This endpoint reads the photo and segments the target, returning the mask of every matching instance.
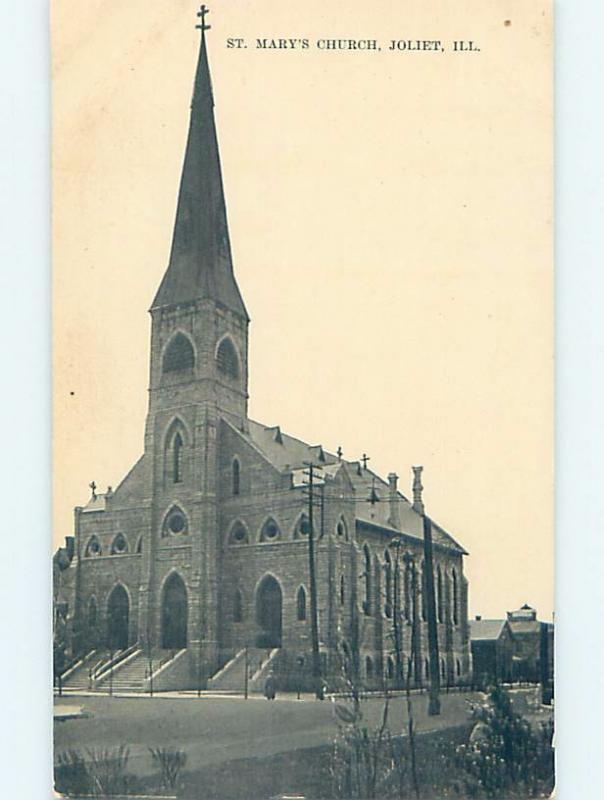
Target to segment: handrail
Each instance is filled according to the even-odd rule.
[[[110,658],[100,665],[93,673],[94,680],[98,680],[106,675],[109,670],[112,669],[135,652],[138,648],[138,643],[135,644],[124,650],[116,651],[112,658]]]
[[[79,656],[71,660],[63,671],[61,677],[63,681],[67,680],[75,670],[86,663],[93,655],[96,651],[94,649],[81,656]]]

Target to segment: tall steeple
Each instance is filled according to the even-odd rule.
[[[205,34],[206,27],[202,16],[200,49],[194,87],[188,136],[182,172],[171,251],[169,263],[151,308],[181,304],[198,299],[210,299],[247,319],[247,313],[234,276],[214,112],[214,105]]]

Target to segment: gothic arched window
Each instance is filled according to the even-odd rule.
[[[187,520],[181,509],[175,506],[169,512],[164,521],[162,535],[166,536],[184,534],[188,533],[187,526]]]
[[[240,464],[238,459],[234,459],[232,463],[232,495],[240,495]]]
[[[163,372],[173,372],[193,369],[195,360],[193,347],[191,342],[188,337],[179,332],[173,337],[165,351],[163,359]]]
[[[96,600],[93,595],[90,599],[88,607],[88,626],[91,631],[95,630],[97,626],[98,616],[97,605]]]
[[[384,612],[386,616],[390,618],[392,615],[392,565],[390,553],[386,549],[385,554],[384,568],[385,576],[385,597]]]
[[[411,576],[411,564],[407,563],[405,566],[404,577],[404,615],[406,620],[410,620],[412,613],[411,584],[412,583]]]
[[[137,542],[136,549],[136,553],[138,554],[142,554],[143,546],[143,538],[141,534]]]
[[[420,581],[421,589],[421,612],[422,620],[425,621],[427,620],[427,586],[425,564],[422,560]]]
[[[236,589],[233,598],[233,621],[239,623],[243,622],[243,602],[242,595],[239,589]]]
[[[268,519],[264,524],[261,532],[260,541],[264,542],[271,541],[275,541],[280,538],[281,534],[280,530],[277,524],[273,519]]]
[[[111,548],[111,555],[119,555],[124,554],[128,552],[128,547],[127,542],[123,534],[119,533],[114,539]]]
[[[172,448],[173,470],[173,482],[178,483],[182,481],[182,458],[183,440],[180,432],[177,432],[173,439]]]
[[[346,524],[343,517],[337,522],[336,530],[338,537],[342,538],[348,541],[348,532]]]
[[[226,337],[221,341],[216,354],[216,361],[218,370],[229,378],[236,379],[239,377],[239,361],[235,347],[230,338]]]
[[[340,580],[340,605],[344,605],[345,603],[345,579],[344,575],[341,575]]]
[[[373,676],[373,662],[370,656],[366,656],[365,661],[365,667],[366,677],[368,678],[372,678]]]
[[[437,571],[437,608],[438,622],[441,623],[444,621],[444,592],[442,572],[439,564]]]
[[[248,532],[246,528],[242,522],[238,521],[233,525],[231,530],[230,537],[230,542],[233,544],[247,544],[249,541]]]
[[[86,547],[85,553],[85,557],[96,557],[102,555],[102,551],[100,543],[97,537],[93,535],[89,541]]]
[[[452,599],[453,605],[452,612],[453,622],[456,626],[459,622],[459,606],[458,587],[458,583],[457,574],[455,568],[452,571]]]
[[[300,586],[297,593],[296,601],[297,613],[297,617],[298,621],[306,621],[306,593],[304,587]]]
[[[364,593],[363,610],[366,616],[371,614],[371,590],[372,586],[371,573],[371,557],[369,549],[366,544],[363,549],[364,561]]]
[[[297,521],[294,531],[294,538],[302,538],[307,537],[310,529],[310,525],[308,516],[306,514],[302,514]]]

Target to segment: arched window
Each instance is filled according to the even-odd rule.
[[[294,531],[294,539],[303,538],[307,537],[310,529],[310,524],[308,516],[306,514],[302,514],[297,521]]]
[[[173,337],[165,351],[163,359],[163,372],[166,373],[193,369],[194,365],[194,352],[192,344],[188,337],[179,332]]]
[[[260,541],[265,542],[278,540],[280,538],[281,534],[280,530],[277,524],[273,519],[268,519],[264,524],[261,532]]]
[[[393,594],[392,589],[392,565],[390,553],[387,549],[385,552],[384,568],[385,576],[385,598],[384,613],[388,618],[392,617],[392,598]]]
[[[340,580],[340,605],[344,605],[345,603],[345,579],[344,575],[341,575]]]
[[[98,619],[97,603],[94,596],[90,598],[88,609],[88,628],[92,631],[96,630]]]
[[[230,537],[230,544],[247,544],[249,541],[248,532],[246,528],[242,522],[238,521],[233,525],[231,530]]]
[[[233,495],[240,495],[240,464],[238,459],[234,459],[232,465],[232,491]]]
[[[372,586],[371,565],[371,557],[369,549],[366,544],[363,549],[364,561],[364,595],[363,610],[366,616],[371,614],[371,590]]]
[[[412,609],[411,586],[412,582],[411,575],[411,564],[406,562],[404,573],[404,616],[406,620],[410,620],[412,615]]]
[[[373,676],[373,662],[370,656],[365,657],[365,665],[366,677],[368,678],[372,678]]]
[[[216,356],[217,367],[220,372],[230,378],[235,379],[239,378],[239,360],[234,345],[230,338],[226,337],[220,343]]]
[[[446,667],[445,660],[441,659],[440,665],[441,679],[444,681],[446,678]]]
[[[344,518],[340,518],[337,524],[336,529],[337,537],[345,539],[343,540],[348,541],[348,533],[346,524]]]
[[[428,680],[430,677],[430,663],[428,658],[426,658],[424,664],[425,678]]]
[[[143,538],[141,534],[137,542],[136,549],[136,553],[138,554],[142,554],[143,546]]]
[[[123,534],[119,533],[114,539],[111,548],[111,555],[119,555],[124,554],[128,552],[128,545],[126,540]]]
[[[454,626],[459,624],[459,607],[458,586],[458,582],[456,570],[453,567],[452,574],[452,599],[453,603],[452,614]]]
[[[176,483],[182,482],[182,458],[183,440],[180,432],[177,432],[173,439],[172,448],[173,472],[173,482]]]
[[[437,608],[438,622],[441,623],[444,621],[444,593],[442,572],[439,564],[437,571]]]
[[[304,587],[300,586],[297,593],[296,601],[297,613],[297,617],[298,621],[306,621],[306,593]]]
[[[425,564],[422,560],[421,569],[420,581],[421,589],[421,612],[422,620],[425,621],[427,620],[427,586]]]
[[[86,547],[85,552],[85,557],[97,557],[102,555],[102,551],[100,543],[97,537],[93,535],[90,539]]]
[[[239,589],[236,589],[233,598],[233,622],[239,623],[243,622],[243,602],[241,593]]]
[[[407,660],[407,674],[409,678],[412,678],[414,673],[414,669],[413,660],[409,657]]]
[[[460,677],[461,675],[461,663],[459,659],[457,659],[456,662],[456,671],[457,677]]]
[[[394,677],[395,671],[395,667],[393,658],[390,655],[387,660],[387,678],[391,681]]]
[[[187,521],[185,515],[179,507],[174,506],[165,518],[161,536],[166,536],[184,534],[188,533]]]

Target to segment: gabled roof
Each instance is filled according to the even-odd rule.
[[[283,432],[279,426],[267,426],[249,419],[243,427],[225,418],[226,422],[279,472],[288,471],[294,474],[294,486],[303,485],[300,475],[310,461],[323,468],[328,477],[334,477],[339,469],[344,468],[353,488],[352,498],[355,503],[355,514],[358,526],[368,526],[377,532],[391,536],[396,533],[402,533],[415,539],[423,539],[423,519],[403,494],[398,491],[400,528],[394,528],[389,521],[391,512],[389,498],[390,488],[388,482],[371,470],[360,466],[358,462],[346,461],[327,451],[320,444],[310,445]],[[454,550],[460,553],[467,554],[448,532],[433,521],[432,526],[434,544]],[[375,502],[368,502],[372,496]]]
[[[470,634],[471,641],[477,641],[496,640],[500,638],[508,620],[486,619],[479,620],[469,620]]]
[[[214,105],[205,38],[202,37],[191,108],[190,123],[182,172],[169,264],[153,302],[152,308],[182,304],[205,298],[213,300],[247,319],[247,313],[234,276],[214,112]]]

